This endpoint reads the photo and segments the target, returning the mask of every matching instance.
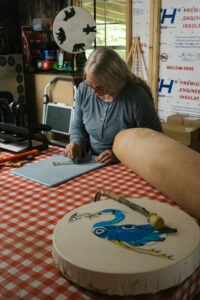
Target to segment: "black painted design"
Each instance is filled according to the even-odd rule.
[[[68,10],[64,11],[65,15],[65,19],[64,17],[63,21],[67,21],[71,18],[76,14],[75,10],[72,6],[70,9],[70,13]]]
[[[61,26],[59,29],[59,33],[56,33],[58,39],[61,45],[66,39],[66,35],[65,32]]]
[[[83,33],[84,31],[87,35],[91,32],[96,32],[96,26],[91,26],[88,24],[87,23],[87,27],[83,28]]]
[[[85,48],[85,43],[81,43],[77,44],[74,44],[73,47],[73,52],[80,52],[78,51],[83,50],[84,52]]]

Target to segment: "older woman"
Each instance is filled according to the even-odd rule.
[[[114,50],[106,47],[101,47],[92,52],[87,61],[84,69],[85,79],[79,86],[75,103],[75,109],[74,118],[70,132],[70,142],[66,147],[63,154],[73,160],[76,155],[79,160],[82,155],[87,141],[89,141],[90,151],[97,156],[96,162],[111,163],[117,161],[116,157],[112,151],[113,142],[116,134],[120,131],[128,128],[141,127],[146,127],[158,131],[162,131],[162,127],[154,107],[151,92],[149,88],[144,81],[134,75],[129,69],[127,65]]]

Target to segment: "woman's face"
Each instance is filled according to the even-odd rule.
[[[93,93],[97,95],[99,97],[106,95],[108,92],[108,90],[102,86],[102,84],[89,72],[87,72],[86,77],[87,82],[88,86],[92,89]]]

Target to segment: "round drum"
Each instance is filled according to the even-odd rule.
[[[85,9],[81,7],[71,6],[63,9],[58,13],[54,21],[53,26],[53,34],[55,41],[60,48],[67,52],[72,53],[79,53],[83,52],[90,47],[96,36],[96,24],[93,16]]]
[[[53,258],[56,266],[65,278],[87,289],[111,295],[135,295],[147,293],[155,293],[173,286],[180,284],[196,270],[200,264],[200,231],[199,226],[194,219],[177,207],[176,207],[156,201],[150,201],[142,199],[131,199],[129,200],[144,207],[149,211],[158,213],[164,219],[166,226],[161,230],[154,229],[147,221],[146,217],[133,210],[125,205],[113,200],[107,200],[95,202],[78,208],[65,215],[58,223],[53,234]]]

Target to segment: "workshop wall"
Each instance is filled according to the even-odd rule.
[[[28,0],[30,1],[24,0],[20,0],[19,2],[18,0],[18,5],[20,24],[23,25],[32,25],[32,19],[35,18],[51,18],[53,19],[58,12],[63,8],[67,6],[69,1],[65,0],[37,0]]]
[[[14,0],[1,0],[0,3],[0,54],[20,53],[21,51],[21,38],[20,29],[19,16],[17,6],[18,1]]]
[[[179,113],[200,117],[200,81],[199,77],[200,71],[200,37],[199,33],[200,27],[200,4],[199,0],[161,0],[161,15],[160,38],[159,74],[158,93],[158,110],[161,120],[166,121],[168,115]],[[132,33],[133,37],[140,36],[140,42],[146,64],[145,73],[146,80],[148,76],[149,46],[149,40],[150,0],[133,0],[132,3]],[[138,64],[135,68],[137,72]]]
[[[63,0],[16,0],[1,0],[0,3],[0,54],[22,53],[21,33],[21,26],[31,26],[33,18],[48,18],[53,19],[58,12],[63,8],[69,5],[71,1]]]

